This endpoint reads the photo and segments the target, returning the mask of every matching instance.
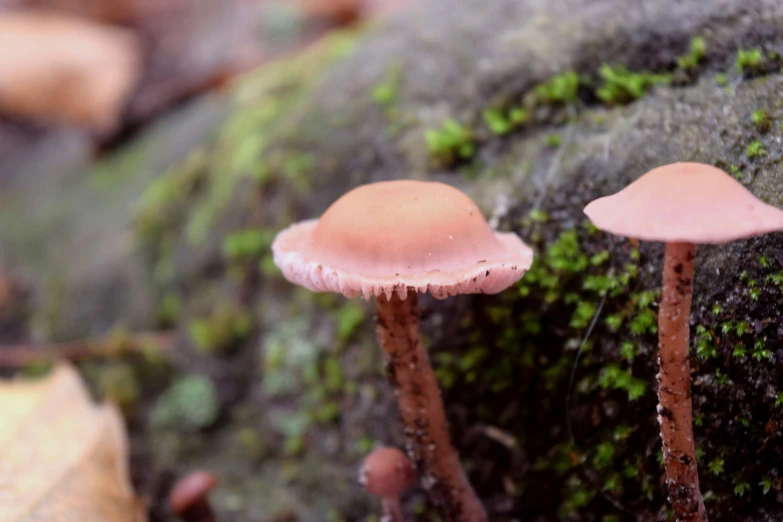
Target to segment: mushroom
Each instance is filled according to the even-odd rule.
[[[382,522],[404,522],[404,516],[399,496],[413,484],[415,476],[414,468],[407,456],[395,447],[383,447],[375,450],[366,457],[360,470],[359,479],[360,484],[370,493],[381,498],[383,517]]]
[[[186,522],[214,522],[215,518],[207,497],[209,493],[217,484],[217,478],[209,472],[198,470],[188,474],[176,482],[169,495],[169,506],[172,513],[180,517]]]
[[[658,419],[660,423],[669,499],[678,521],[706,521],[707,517],[699,485],[693,433],[689,357],[689,321],[691,306],[696,243],[723,243],[783,229],[783,211],[762,202],[728,174],[713,166],[696,163],[675,163],[653,169],[616,194],[598,199],[587,205],[584,212],[598,228],[617,235],[665,243],[662,293],[660,302],[658,325],[659,332]]]
[[[397,396],[399,411],[405,430],[408,453],[422,475],[422,483],[446,521],[483,522],[487,514],[463,473],[457,454],[450,441],[447,422],[438,385],[421,337],[418,292],[428,292],[438,299],[465,293],[497,293],[519,280],[532,263],[533,251],[514,234],[493,232],[472,200],[457,189],[441,183],[401,180],[363,185],[343,195],[318,219],[295,224],[279,233],[272,246],[275,262],[289,281],[317,292],[331,291],[351,297],[375,298],[377,309],[377,337],[386,355],[388,376]]]

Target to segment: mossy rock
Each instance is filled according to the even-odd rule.
[[[292,59],[265,68],[241,80],[231,95],[228,121],[183,164],[168,171],[148,190],[134,224],[148,275],[161,299],[175,294],[182,303],[182,330],[203,302],[221,296],[248,308],[263,342],[247,341],[239,350],[258,353],[259,365],[276,387],[249,377],[240,401],[183,463],[207,464],[230,472],[216,503],[224,517],[259,518],[294,512],[301,520],[364,519],[370,511],[367,498],[350,480],[371,442],[400,443],[392,395],[385,383],[369,320],[346,333],[345,321],[371,313],[371,306],[356,310],[334,296],[309,294],[283,281],[267,256],[226,256],[227,237],[254,228],[265,237],[294,220],[316,216],[348,188],[371,181],[404,177],[446,181],[470,193],[498,228],[515,231],[538,250],[536,265],[516,287],[496,296],[465,296],[441,302],[424,299],[424,326],[449,412],[454,437],[473,481],[495,520],[661,520],[667,517],[655,407],[657,289],[660,284],[661,244],[634,244],[595,231],[581,212],[590,199],[616,191],[655,165],[677,161],[698,161],[721,166],[768,203],[783,207],[782,105],[783,5],[773,0],[659,1],[630,8],[624,0],[452,2],[439,0],[420,5],[391,21],[358,34],[337,34]],[[699,247],[692,326],[694,412],[702,485],[711,517],[717,520],[783,520],[782,430],[783,236],[773,234],[728,245]],[[250,430],[263,434],[271,450],[255,465],[231,441]],[[420,492],[412,492],[406,506],[422,520],[431,520]],[[738,68],[738,55],[759,48],[762,60]],[[278,493],[259,500],[261,484]],[[255,378],[256,367],[241,370]]]

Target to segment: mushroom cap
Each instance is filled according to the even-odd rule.
[[[350,297],[362,295],[367,299],[384,294],[389,298],[395,290],[403,300],[409,290],[431,293],[436,299],[466,293],[498,293],[519,280],[532,263],[533,251],[513,233],[494,233],[472,200],[459,190],[441,183],[402,180],[375,183],[361,186],[345,194],[329,207],[320,219],[295,224],[280,232],[273,243],[274,260],[288,280],[316,292],[331,291]]]
[[[585,207],[584,211],[596,227],[613,234],[650,241],[704,243],[723,243],[783,229],[783,211],[761,201],[730,175],[711,165],[682,162],[658,167],[648,172],[616,194],[594,200]]]
[[[415,471],[408,457],[398,449],[393,447],[383,447],[375,450],[366,457],[360,471],[359,480],[368,492],[379,497],[396,497],[406,490],[413,484],[415,477]]]
[[[169,495],[169,503],[170,509],[174,514],[179,515],[183,513],[193,506],[197,502],[203,500],[206,496],[217,484],[217,478],[212,474],[206,471],[199,470],[189,473],[178,481],[174,486]]]

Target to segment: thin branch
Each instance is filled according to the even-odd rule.
[[[117,357],[130,353],[144,353],[150,351],[165,351],[171,347],[173,339],[173,332],[167,331],[162,332],[120,333],[114,333],[99,339],[88,339],[61,343],[41,344],[30,343],[14,345],[0,345],[0,368],[16,368],[39,362],[59,360],[67,360],[74,361],[99,357]]]

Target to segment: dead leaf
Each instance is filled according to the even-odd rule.
[[[92,402],[77,372],[69,365],[59,365],[46,379],[0,382],[0,509],[0,522],[45,521],[52,522],[143,522],[147,519],[140,502],[135,496],[129,481],[127,439],[120,414],[113,405],[97,405]]]

